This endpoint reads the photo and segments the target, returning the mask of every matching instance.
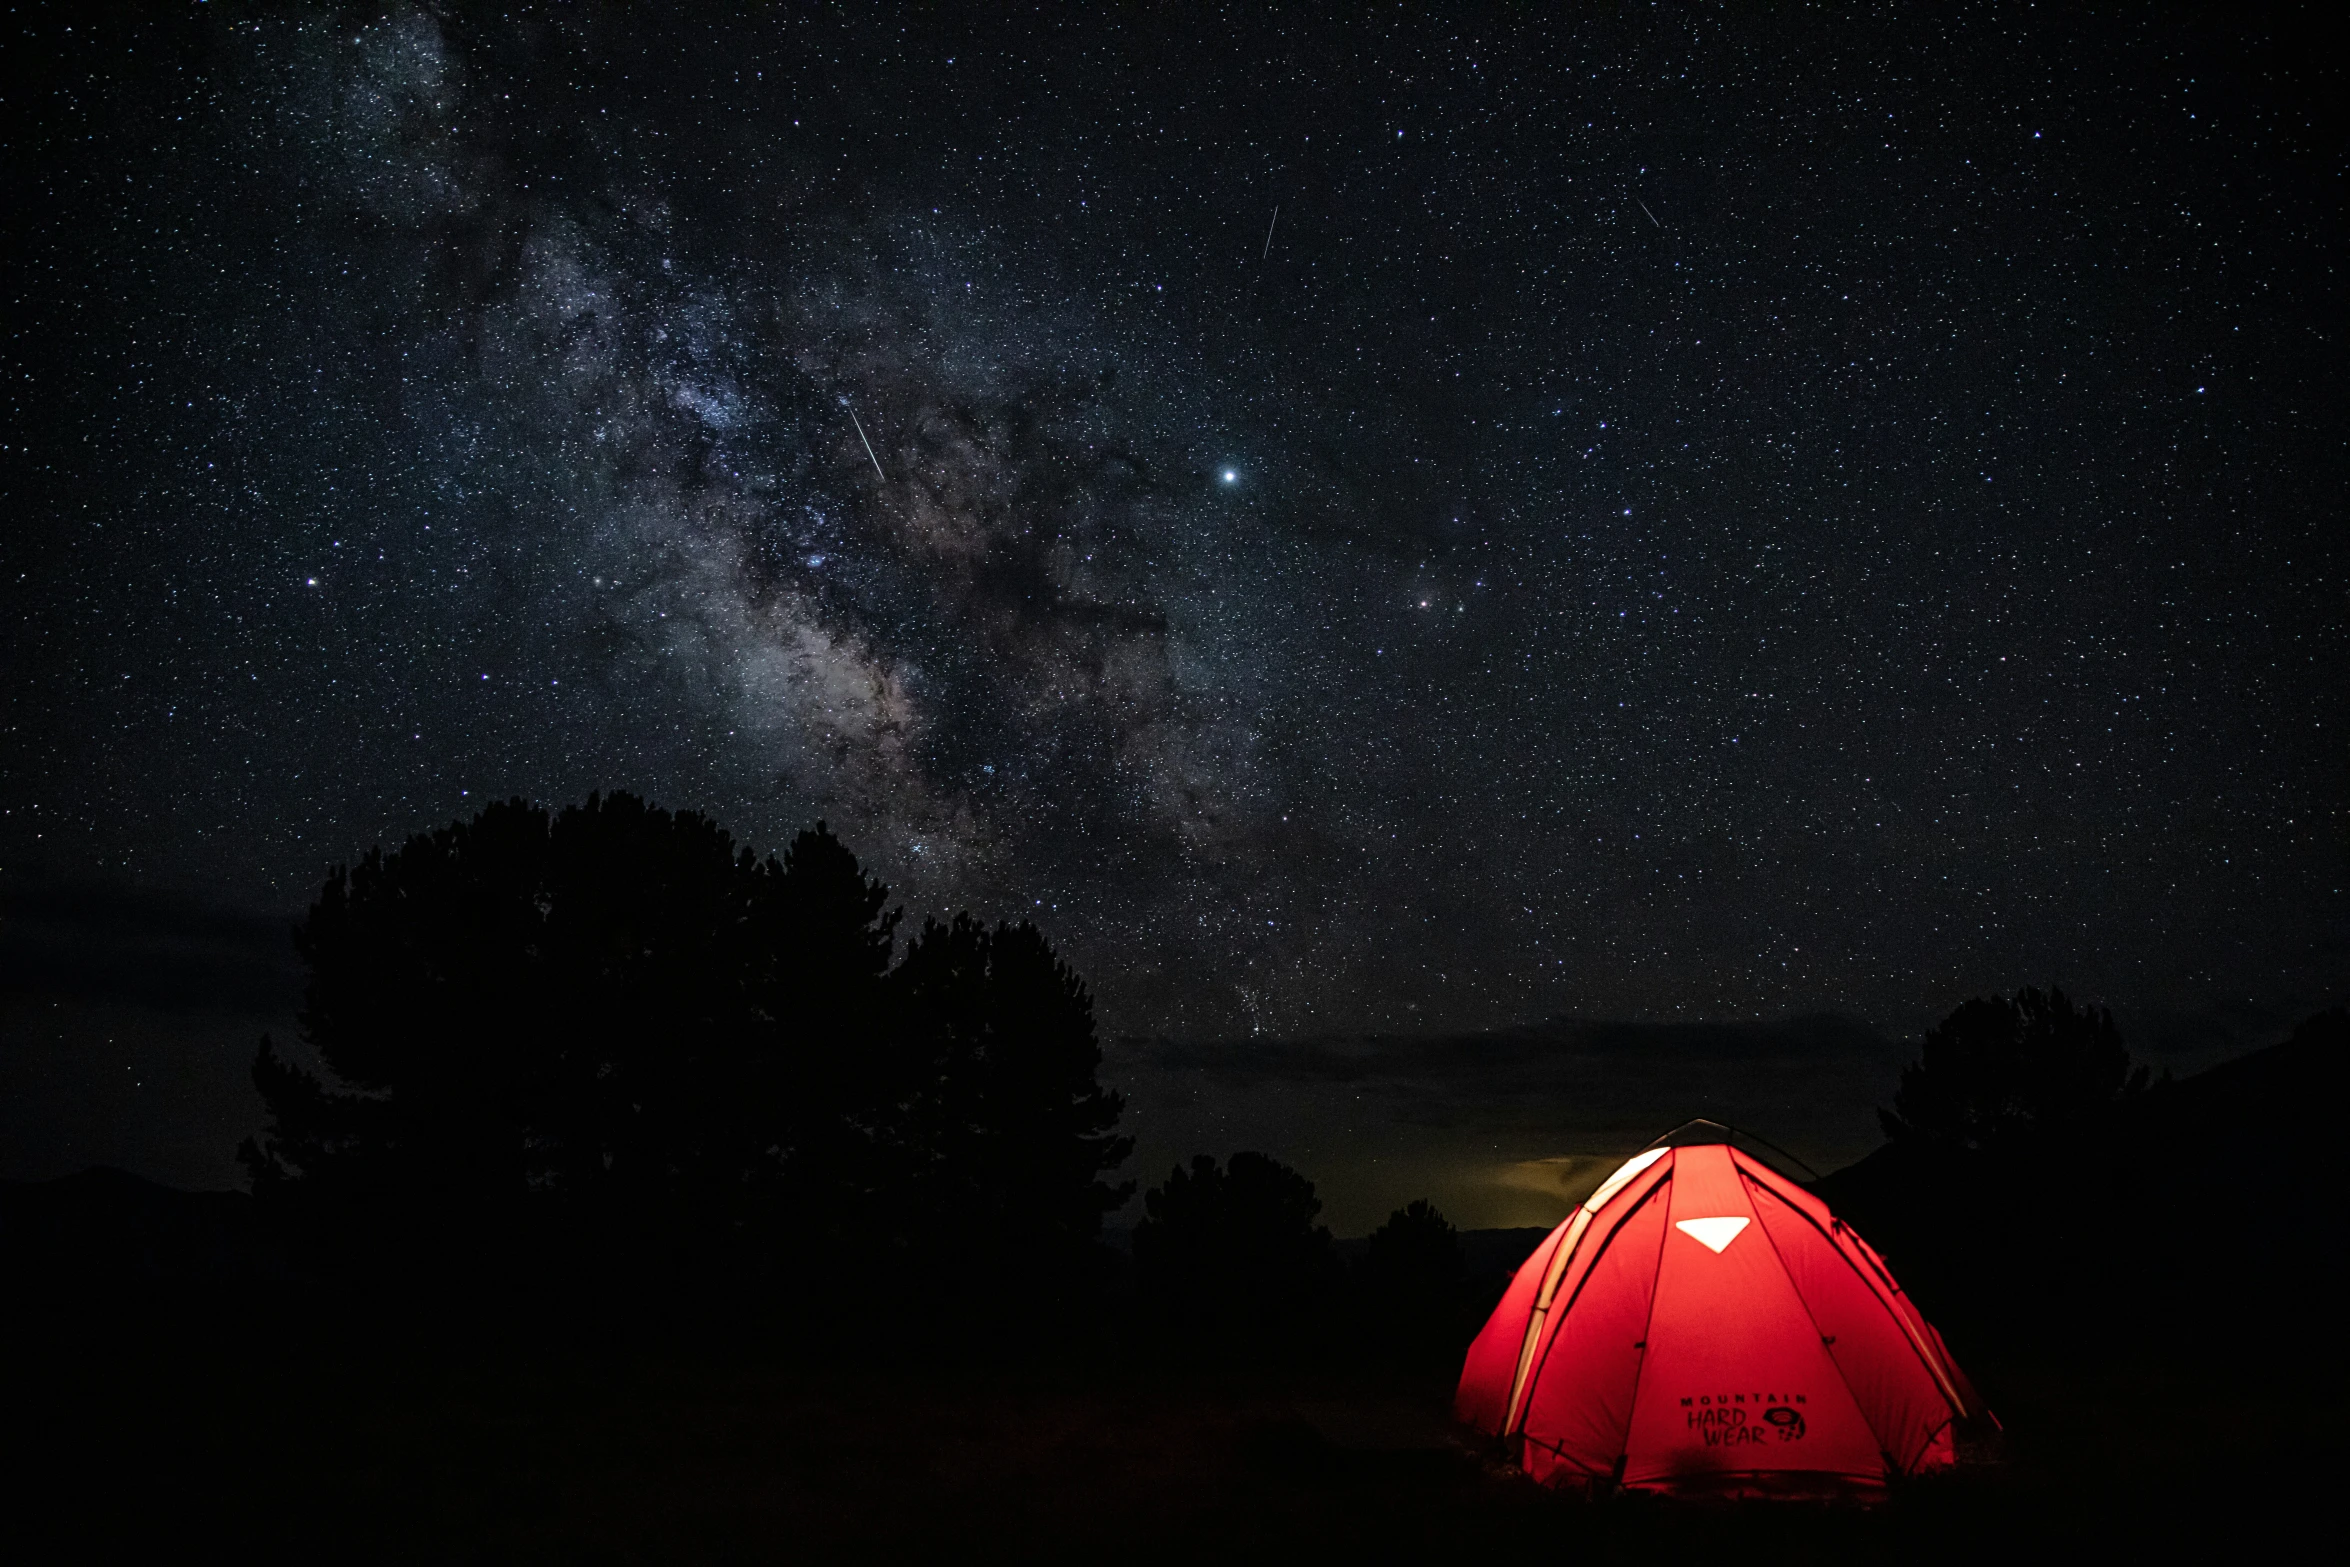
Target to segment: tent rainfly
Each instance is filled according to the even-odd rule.
[[[1950,1466],[1959,1429],[1997,1424],[1880,1257],[1809,1192],[1728,1143],[1728,1129],[1695,1121],[1622,1165],[1526,1260],[1468,1353],[1455,1402],[1459,1420],[1505,1442],[1532,1478],[1597,1494],[1620,1489],[1691,1496],[1870,1500],[1892,1479]]]

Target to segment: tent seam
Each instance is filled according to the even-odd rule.
[[[1895,1458],[1884,1431],[1880,1429],[1834,1352],[1832,1339],[1822,1329],[1815,1310],[1799,1283],[1783,1249],[1778,1246],[1776,1238],[1756,1207],[1757,1227],[1761,1229],[1792,1291],[1802,1306],[1823,1352],[1844,1387],[1854,1407],[1877,1441],[1880,1453],[1897,1472],[1902,1472],[1901,1461]],[[1741,1169],[1740,1178],[1750,1186],[1760,1186]],[[1833,1248],[1840,1260],[1846,1260],[1840,1248]],[[1789,1206],[1774,1193],[1769,1193],[1784,1206]]]
[[[1845,1264],[1855,1272],[1889,1316],[1940,1389],[1955,1418],[1968,1416],[1968,1402],[1958,1391],[1956,1379],[1940,1345],[1930,1344],[1896,1305],[1890,1296],[1907,1294],[1875,1260],[1856,1258],[1832,1231],[1817,1222],[1797,1204],[1781,1196],[1782,1203],[1820,1233]],[[1873,1271],[1885,1284],[1882,1290],[1869,1277]],[[1870,1266],[1864,1269],[1861,1262],[1868,1261]]]
[[[1644,1318],[1639,1353],[1627,1406],[1621,1446],[1614,1468],[1618,1486],[1628,1466],[1630,1438],[1637,1414],[1639,1396],[1650,1351],[1649,1342],[1658,1294],[1664,1248],[1670,1232],[1670,1211],[1664,1217],[1667,1222],[1660,1224],[1658,1248],[1653,1262],[1648,1294],[1648,1312]],[[1651,1197],[1665,1189],[1670,1177],[1651,1189]]]
[[[1561,1225],[1551,1257],[1546,1262],[1515,1361],[1501,1426],[1504,1437],[1516,1423],[1524,1399],[1530,1397],[1537,1349],[1543,1328],[1555,1301],[1555,1289],[1589,1231],[1592,1212],[1580,1204]]]
[[[1527,1368],[1523,1391],[1514,1420],[1505,1420],[1504,1439],[1513,1433],[1511,1428],[1522,1428],[1526,1412],[1530,1409],[1536,1386],[1546,1365],[1550,1350],[1574,1305],[1578,1302],[1594,1271],[1624,1226],[1651,1200],[1670,1183],[1672,1165],[1667,1163],[1645,1193],[1600,1238],[1582,1275],[1563,1305],[1554,1304],[1548,1324],[1549,1336]],[[1653,1279],[1650,1304],[1653,1311]]]
[[[1860,1277],[1868,1293],[1890,1317],[1902,1338],[1928,1372],[1951,1412],[1944,1424],[1951,1424],[1967,1414],[1966,1400],[1958,1394],[1955,1381],[1938,1361],[1938,1356],[1920,1337],[1893,1303],[1869,1276],[1870,1270],[1864,1269],[1837,1237],[1798,1205],[1770,1188],[1770,1184],[1741,1171],[1742,1177],[1770,1192],[1784,1207],[1814,1229],[1844,1265]],[[1804,1302],[1807,1314],[1812,1314],[1809,1301],[1798,1287],[1796,1293]],[[1831,1348],[1829,1358],[1843,1378],[1844,1373]],[[1786,1268],[1785,1258],[1773,1238],[1774,1253],[1780,1256],[1782,1268]],[[1930,1446],[1933,1437],[1930,1432],[1925,1443]],[[1816,1331],[1818,1325],[1815,1313],[1812,1320]],[[1885,1282],[1897,1290],[1888,1276]],[[1849,1378],[1844,1378],[1849,1392]]]

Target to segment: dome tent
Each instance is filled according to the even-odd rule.
[[[1534,1479],[1598,1493],[1618,1488],[1678,1495],[1866,1499],[1890,1480],[1951,1465],[1959,1426],[1989,1418],[1977,1395],[1878,1255],[1810,1193],[1731,1143],[1729,1128],[1693,1121],[1623,1164],[1523,1264],[1468,1353],[1455,1402],[1460,1421],[1508,1442]]]

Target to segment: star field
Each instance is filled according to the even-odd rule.
[[[702,16],[549,5],[491,19],[216,5],[12,15],[0,563],[10,584],[0,872],[192,889],[250,908],[298,907],[328,864],[516,793],[558,802],[617,787],[711,813],[764,850],[823,815],[919,910],[1034,916],[1095,983],[1112,1030],[1201,1036],[1497,1027],[1555,1014],[1668,1019],[1847,1010],[1904,1028],[1973,993],[2048,981],[2139,1009],[2295,1011],[2346,983],[2339,138],[2293,40],[2145,11],[2085,20],[2004,5],[1774,16],[1661,4],[1592,17],[1455,11],[952,14],[858,6]]]

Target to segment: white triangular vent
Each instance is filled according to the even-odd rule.
[[[1722,1252],[1750,1222],[1747,1217],[1712,1217],[1677,1221],[1675,1227],[1718,1254]]]

